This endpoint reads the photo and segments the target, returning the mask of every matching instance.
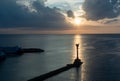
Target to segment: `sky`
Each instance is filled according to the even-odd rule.
[[[0,0],[0,34],[103,34],[120,33],[120,0]]]

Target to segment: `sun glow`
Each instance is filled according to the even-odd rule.
[[[81,19],[77,18],[76,19],[75,17],[74,22],[76,25],[80,25],[81,23]]]
[[[82,25],[84,22],[85,21],[81,18],[72,18],[66,17],[66,20],[72,24],[78,26],[78,25]]]

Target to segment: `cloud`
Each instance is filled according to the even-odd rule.
[[[119,16],[120,14],[120,4],[119,0],[103,0],[105,1],[101,0],[85,0],[85,1],[82,6],[84,11],[86,12],[85,17],[86,19],[91,20],[98,20],[106,18],[114,18]]]
[[[29,3],[29,5],[27,5],[27,6],[23,4],[22,6],[20,2],[21,1],[17,2],[19,0],[1,0],[0,3],[0,28],[9,28],[24,27],[36,29],[66,29],[70,27],[70,25],[65,21],[65,17],[60,13],[58,12],[57,8],[53,8],[45,7],[44,2],[47,0],[32,0],[34,1],[27,0],[23,0]],[[35,9],[31,11],[30,10],[30,9]]]
[[[108,24],[118,22],[120,20],[116,19],[112,19],[112,20],[105,21],[104,24]]]
[[[73,18],[74,18],[74,14],[73,11],[69,10],[67,12],[67,16]]]

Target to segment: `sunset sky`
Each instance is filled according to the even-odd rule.
[[[107,33],[120,33],[120,0],[0,0],[0,33],[3,34],[93,34],[100,33],[102,34]]]

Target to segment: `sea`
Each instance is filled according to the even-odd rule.
[[[44,51],[46,52],[38,53],[24,53],[23,55],[19,56],[8,56],[5,61],[1,62],[0,63],[0,81],[25,81],[29,80],[33,78],[65,66],[68,64],[73,63],[75,58],[76,58],[76,44],[79,44],[79,50],[78,48],[79,56],[79,57],[83,63],[79,68],[72,68],[55,76],[49,78],[44,81],[120,81],[120,34],[95,34],[71,35],[35,35],[30,34],[24,35],[25,34],[20,35],[18,34],[16,35],[4,34],[0,35],[0,47],[11,47],[18,46],[22,48],[38,48],[46,50]]]

